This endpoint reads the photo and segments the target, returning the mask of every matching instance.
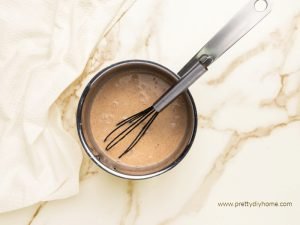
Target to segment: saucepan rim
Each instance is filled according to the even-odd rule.
[[[126,174],[112,169],[107,166],[103,163],[95,156],[90,148],[84,135],[82,124],[82,112],[85,101],[88,94],[93,84],[102,76],[109,71],[117,67],[124,65],[132,64],[141,65],[141,64],[156,68],[165,72],[166,72],[178,80],[180,79],[180,76],[164,66],[155,62],[144,60],[135,59],[133,60],[127,60],[115,63],[103,69],[97,73],[93,77],[85,87],[82,93],[78,103],[76,117],[76,122],[77,130],[79,137],[81,143],[85,151],[92,161],[98,166],[107,172],[118,177],[126,179],[135,180],[140,180],[149,178],[157,176],[166,172],[175,167],[186,155],[190,149],[192,145],[196,135],[198,119],[197,118],[197,112],[194,100],[189,90],[186,91],[191,104],[192,109],[194,118],[193,120],[191,136],[189,137],[189,141],[186,145],[185,148],[175,161],[171,163],[164,168],[156,172],[147,174],[137,175]]]

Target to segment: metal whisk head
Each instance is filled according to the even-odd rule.
[[[111,149],[135,129],[136,129],[144,123],[143,127],[135,138],[127,148],[119,157],[120,158],[124,156],[127,153],[136,145],[146,132],[152,123],[155,119],[157,117],[158,113],[154,108],[153,106],[150,107],[138,113],[133,115],[128,118],[123,120],[116,124],[116,128],[109,133],[104,140],[105,143],[113,134],[115,134],[113,138],[107,145],[105,149],[105,150],[109,151]],[[129,125],[130,126],[126,126],[124,125]]]

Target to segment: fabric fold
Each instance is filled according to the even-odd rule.
[[[100,1],[89,0],[23,1],[2,0],[0,4],[0,123],[0,178],[0,212],[12,210],[30,205],[40,201],[46,201],[68,197],[77,193],[79,185],[79,173],[82,156],[79,143],[63,129],[60,113],[54,103],[60,95],[83,71],[93,49],[117,13],[122,3],[122,0]]]

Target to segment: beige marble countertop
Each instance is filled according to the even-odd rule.
[[[190,88],[198,110],[199,125],[194,144],[186,158],[174,169],[158,177],[141,181],[128,181],[113,177],[95,166],[85,154],[80,173],[80,189],[78,194],[70,198],[36,204],[29,207],[6,213],[0,214],[0,225],[79,225],[83,224],[98,225],[173,225],[177,224],[242,225],[300,225],[300,197],[300,53],[300,0],[273,0],[273,11],[268,17],[212,66],[209,72]],[[108,29],[101,37],[83,73],[60,97],[56,102],[63,116],[63,126],[78,141],[75,124],[75,113],[78,99],[84,86],[94,72],[117,61],[137,58],[155,61],[165,65],[177,72],[221,26],[245,3],[241,0],[230,0],[226,1],[182,0],[128,0],[120,4],[120,9],[107,25]],[[288,203],[292,206],[258,206],[269,202]],[[231,207],[219,206],[225,202],[231,202],[235,205]],[[256,206],[245,205],[257,202]]]

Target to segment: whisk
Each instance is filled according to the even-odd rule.
[[[231,47],[241,38],[247,33],[271,11],[269,1],[263,0],[252,0],[243,8],[208,42],[200,50],[179,72],[182,78],[159,98],[152,106],[125,119],[116,124],[116,128],[113,130],[105,137],[104,142],[110,140],[105,149],[108,151],[129,135],[132,132],[139,127],[142,127],[135,138],[119,157],[120,158],[129,152],[140,140],[145,134],[160,112],[166,107],[200,77],[207,71],[208,66],[212,64],[218,58]],[[260,8],[256,7],[258,2]],[[262,4],[266,4],[264,6],[262,9]]]

